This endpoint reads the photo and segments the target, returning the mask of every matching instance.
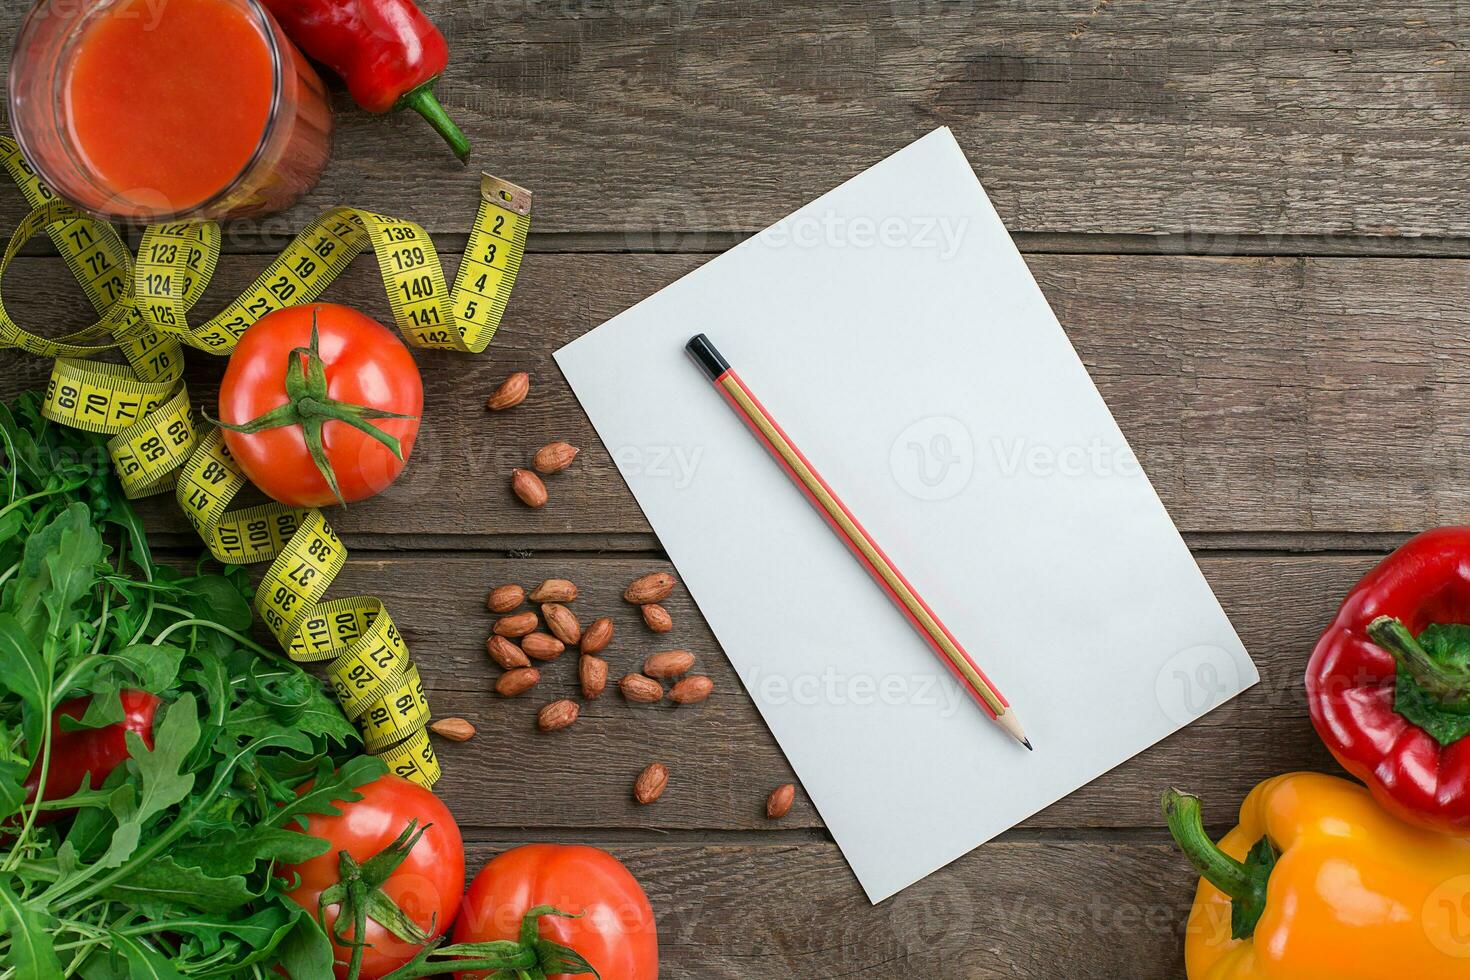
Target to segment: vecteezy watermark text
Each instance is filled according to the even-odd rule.
[[[816,673],[757,672],[749,679],[749,686],[762,703],[770,705],[794,704],[800,706],[918,706],[935,708],[941,717],[950,717],[962,709],[967,698],[963,689],[950,678],[938,673],[889,673],[849,672],[830,666]]]
[[[900,248],[937,250],[941,259],[947,260],[957,255],[970,220],[946,215],[936,216],[891,215],[881,218],[863,215],[851,216],[830,209],[820,213],[802,213],[789,216],[757,234],[756,239],[770,248]]]

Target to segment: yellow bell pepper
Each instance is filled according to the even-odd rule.
[[[1204,831],[1198,798],[1172,790],[1164,796],[1164,810],[1173,837],[1202,876],[1186,932],[1185,960],[1188,980],[1465,980],[1470,977],[1470,841],[1417,829],[1384,813],[1360,785],[1321,774],[1293,773],[1260,783],[1241,805],[1239,825],[1215,845]]]

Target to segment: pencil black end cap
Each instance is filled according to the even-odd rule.
[[[730,365],[715,347],[705,334],[701,333],[691,338],[686,345],[686,350],[705,372],[711,380],[715,380],[730,369]]]

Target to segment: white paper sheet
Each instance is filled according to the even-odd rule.
[[[1254,683],[1258,674],[947,128],[935,131],[557,352],[558,363],[872,902],[880,901],[1076,789]],[[687,357],[684,343],[704,331],[1015,707],[1037,750],[1025,752],[983,715]]]

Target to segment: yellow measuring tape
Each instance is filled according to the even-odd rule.
[[[247,483],[216,428],[201,431],[182,377],[185,345],[217,355],[230,353],[247,327],[275,309],[311,302],[368,247],[376,256],[396,323],[410,346],[478,353],[485,349],[502,319],[524,250],[530,220],[531,192],[483,174],[480,207],[452,290],[427,233],[413,222],[348,207],[333,208],[307,226],[238,299],[203,324],[191,325],[187,315],[209,284],[220,254],[221,231],[215,222],[162,223],[145,229],[135,258],[114,227],[78,212],[41,183],[12,140],[0,136],[0,163],[32,206],[0,258],[0,277],[25,243],[45,229],[97,312],[97,322],[49,340],[18,326],[0,303],[0,345],[55,359],[42,412],[53,421],[109,436],[108,449],[127,496],[134,498],[171,490],[216,559],[233,564],[271,561],[255,596],[256,609],[283,648],[298,662],[327,662],[332,685],[347,715],[361,725],[368,750],[381,756],[397,774],[431,787],[441,772],[425,730],[431,713],[415,665],[381,600],[366,596],[321,600],[347,559],[345,549],[322,513],[272,503],[229,512],[229,503]],[[86,359],[113,348],[122,351],[126,365]]]

